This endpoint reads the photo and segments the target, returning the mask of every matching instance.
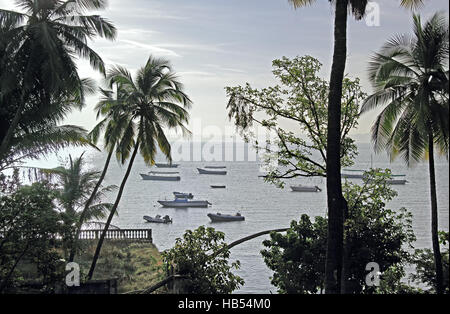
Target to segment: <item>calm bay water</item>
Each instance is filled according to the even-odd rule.
[[[181,178],[180,182],[143,181],[138,173],[147,173],[150,169],[144,163],[143,159],[138,157],[128,180],[119,208],[119,216],[113,219],[113,224],[122,228],[152,228],[155,245],[162,251],[173,246],[176,238],[181,237],[187,228],[192,230],[202,225],[213,227],[224,232],[228,243],[248,235],[265,230],[289,227],[291,220],[298,220],[305,213],[311,216],[326,215],[326,192],[324,179],[296,179],[289,181],[285,190],[264,182],[259,176],[259,163],[254,161],[230,162],[178,162]],[[400,161],[390,163],[386,155],[373,155],[373,166],[380,168],[391,168],[394,174],[406,174],[409,183],[403,186],[393,186],[399,196],[387,206],[393,210],[405,207],[414,214],[413,227],[417,237],[416,248],[431,247],[430,228],[430,213],[428,168],[426,163],[418,164],[409,169]],[[268,237],[260,237],[244,243],[231,249],[231,258],[241,262],[241,267],[237,272],[245,281],[245,285],[236,293],[276,293],[276,288],[270,284],[271,272],[265,265],[260,253],[262,241]],[[438,200],[439,209],[440,230],[449,230],[449,164],[445,159],[441,159],[436,162]],[[170,209],[162,208],[156,200],[173,199],[172,191],[192,192],[197,200],[205,199],[214,204],[208,208]],[[247,218],[244,222],[222,223],[211,223],[207,215],[210,212],[234,213],[239,212]],[[365,169],[369,167],[372,152],[369,144],[360,144],[355,169]],[[104,183],[119,185],[127,166],[119,166],[116,162],[112,162]],[[200,175],[196,168],[209,164],[218,164],[227,166],[228,174],[224,176]],[[288,186],[293,184],[312,184],[320,186],[324,191],[318,193],[293,193]],[[158,214],[162,216],[166,214],[173,218],[173,224],[163,225],[146,223],[141,217],[145,215],[154,216]],[[90,153],[89,157],[91,166],[101,170],[106,157],[101,153]],[[225,184],[227,189],[211,189],[210,184]],[[113,192],[110,197],[112,201],[115,196]]]

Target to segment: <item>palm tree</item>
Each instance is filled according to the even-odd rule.
[[[41,98],[35,99],[33,105],[28,109],[23,112],[21,120],[10,141],[6,152],[0,160],[0,171],[9,168],[15,167],[25,160],[36,159],[44,155],[51,153],[55,153],[60,149],[64,148],[70,145],[75,146],[87,146],[92,144],[87,135],[87,131],[81,127],[70,125],[58,125],[73,108],[81,108],[84,104],[80,93],[74,93],[61,97],[53,97],[43,106],[39,105]],[[89,79],[82,79],[82,84],[83,94],[92,94],[95,89],[93,81]],[[0,112],[0,123],[2,127],[8,124],[8,115],[2,115]]]
[[[116,124],[117,114],[121,113],[126,105],[122,100],[124,92],[118,89],[115,99],[113,91],[102,89],[100,88],[102,98],[95,108],[97,112],[97,120],[101,115],[105,116],[94,128],[89,134],[89,140],[96,145],[102,132],[105,132],[104,141],[104,146],[108,153],[102,172],[90,196],[86,202],[76,229],[75,241],[76,242],[81,231],[82,223],[84,220],[84,216],[88,214],[90,205],[94,200],[97,193],[106,175],[116,145],[124,131],[124,124]],[[69,262],[73,261],[76,254],[77,246],[73,245],[70,253]]]
[[[112,207],[111,203],[100,202],[106,193],[111,191],[117,187],[112,185],[105,187],[100,187],[96,192],[90,205],[82,217],[81,210],[89,197],[90,197],[93,189],[99,180],[100,172],[85,169],[85,162],[83,157],[84,153],[79,157],[74,159],[69,155],[68,166],[60,166],[56,168],[48,169],[39,169],[40,173],[56,184],[56,193],[61,209],[61,217],[67,231],[67,233],[62,241],[68,245],[70,251],[76,244],[76,239],[74,236],[76,232],[75,228],[92,219],[104,219]]]
[[[376,107],[383,106],[383,110],[377,118],[372,129],[372,137],[376,151],[387,150],[393,159],[400,154],[408,165],[428,156],[429,167],[431,202],[431,224],[432,242],[436,272],[436,293],[443,293],[443,271],[438,236],[438,211],[434,163],[435,147],[448,156],[449,138],[449,74],[448,70],[449,50],[449,31],[446,19],[443,15],[436,13],[422,26],[420,16],[414,14],[414,36],[400,35],[391,38],[383,47],[380,52],[375,54],[371,60],[369,73],[374,89],[374,93],[366,99],[360,111],[366,112]]]
[[[0,9],[0,26],[2,38],[0,42],[0,97],[2,102],[13,108],[8,111],[6,125],[1,132],[0,158],[3,158],[25,111],[36,106],[42,109],[51,102],[53,97],[66,97],[73,93],[80,94],[83,99],[82,83],[78,75],[74,57],[78,56],[89,59],[91,65],[104,74],[104,64],[100,56],[88,46],[87,41],[97,36],[114,39],[116,35],[116,29],[111,23],[98,15],[85,15],[90,10],[100,10],[105,8],[107,1],[91,0],[18,0],[17,4],[23,12],[17,12]],[[41,100],[36,102],[36,97]]]
[[[340,157],[341,153],[340,140],[340,132],[342,85],[346,63],[347,45],[347,15],[350,9],[354,17],[359,20],[364,17],[368,0],[329,0],[335,7],[334,34],[334,48],[332,66],[330,78],[330,87],[328,99],[328,123],[327,146],[327,158],[326,162],[327,182],[328,226],[328,235],[327,252],[325,276],[325,293],[339,293],[341,290],[341,274],[343,254],[343,223],[345,218],[346,206],[346,201],[343,196],[341,182],[341,170]],[[287,0],[296,8],[303,7],[312,4],[316,0]],[[413,8],[423,3],[423,0],[401,0],[401,5],[406,7]]]
[[[165,156],[171,162],[171,147],[164,132],[164,128],[179,128],[185,134],[190,134],[185,125],[189,119],[188,109],[191,105],[191,100],[183,91],[183,85],[179,82],[168,61],[150,56],[145,66],[140,69],[134,80],[129,71],[122,67],[116,67],[109,71],[107,78],[109,87],[117,85],[120,101],[116,103],[105,102],[105,111],[109,111],[114,119],[112,121],[118,126],[108,123],[111,128],[106,128],[105,139],[113,136],[114,140],[106,144],[116,142],[118,136],[112,134],[119,129],[120,137],[116,144],[116,157],[123,164],[130,158],[127,169],[121,184],[114,204],[98,243],[88,276],[88,281],[92,278],[105,236],[114,214],[117,209],[127,180],[136,156],[139,151],[146,164],[153,165],[158,146]]]

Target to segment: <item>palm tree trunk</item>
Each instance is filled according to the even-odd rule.
[[[84,220],[89,208],[93,201],[102,183],[107,172],[114,148],[112,148],[108,154],[103,170],[100,177],[95,186],[90,197],[85,204],[84,208],[80,215],[80,217],[77,223],[75,237],[71,246],[71,249],[69,257],[69,262],[73,262],[77,250],[78,240]]]
[[[429,135],[428,143],[429,149],[429,166],[430,182],[431,204],[431,221],[432,243],[433,248],[434,258],[436,273],[436,294],[442,294],[444,290],[443,283],[443,272],[442,259],[440,251],[438,233],[438,216],[436,184],[435,168],[434,161],[434,146],[433,135],[432,130]]]
[[[137,140],[135,146],[134,150],[129,163],[127,170],[120,186],[119,191],[114,204],[111,210],[104,228],[99,240],[87,278],[89,280],[91,280],[93,275],[100,252],[107,232],[111,223],[113,217],[120,201],[122,195],[128,178],[130,173],[136,156],[138,151],[139,145],[139,140]]]
[[[325,272],[325,293],[330,294],[336,294],[340,292],[340,281],[342,262],[343,240],[343,201],[341,181],[340,146],[340,131],[341,109],[342,87],[346,62],[346,50],[347,14],[348,0],[336,0],[334,35],[334,48],[333,61],[330,80],[330,87],[328,99],[328,123],[327,146],[327,159],[326,163],[327,179],[328,228],[328,235],[326,259]]]

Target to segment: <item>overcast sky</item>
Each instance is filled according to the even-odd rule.
[[[108,9],[100,13],[112,21],[118,29],[118,37],[116,41],[97,40],[91,45],[103,58],[108,65],[119,64],[133,71],[145,64],[150,54],[166,57],[171,60],[194,103],[191,113],[192,119],[201,119],[203,126],[215,125],[222,129],[232,124],[227,119],[225,86],[243,85],[247,81],[257,88],[274,84],[271,72],[271,60],[284,56],[291,57],[309,54],[319,59],[323,64],[323,76],[328,78],[332,54],[333,30],[333,9],[327,0],[319,0],[312,6],[295,10],[289,5],[287,0],[132,0],[110,0]],[[360,77],[365,91],[371,92],[366,73],[368,58],[375,51],[393,34],[411,32],[411,12],[397,6],[400,1],[388,0],[375,1],[380,7],[379,26],[367,26],[365,21],[350,19],[349,28],[348,58],[346,72],[353,77]],[[96,95],[88,99],[89,105],[81,112],[73,112],[65,122],[91,129],[96,123],[93,107],[98,99]],[[420,11],[424,20],[436,11],[444,11],[448,17],[449,3],[443,0],[428,0]],[[359,129],[355,133],[368,133],[373,119],[373,114],[361,117]],[[101,78],[98,74],[92,71],[86,62],[79,62],[80,76]],[[0,8],[14,8],[14,0],[0,0]]]

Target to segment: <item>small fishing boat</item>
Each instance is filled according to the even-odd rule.
[[[214,214],[212,213],[208,213],[207,215],[211,220],[213,222],[223,222],[240,221],[244,221],[245,219],[246,218],[239,213],[238,213],[235,215],[231,215],[218,213]]]
[[[341,178],[347,178],[351,179],[352,178],[359,179],[363,179],[365,176],[365,174],[351,173],[342,173],[341,176]]]
[[[177,171],[149,171],[149,174],[179,174],[179,172]]]
[[[210,170],[199,168],[197,168],[197,169],[200,175],[201,174],[218,175],[226,175],[227,173],[227,171],[214,170]]]
[[[143,180],[147,180],[164,181],[180,181],[182,177],[178,176],[158,175],[144,174],[140,174]]]
[[[174,196],[177,198],[184,198],[193,199],[194,195],[191,193],[175,192],[173,192]]]
[[[162,205],[164,207],[178,208],[197,207],[207,207],[212,204],[211,203],[205,200],[197,200],[193,201],[186,198],[176,198],[175,200],[171,201],[163,201],[159,200],[158,203]]]
[[[405,179],[386,179],[386,183],[388,184],[395,185],[404,185],[409,182]],[[370,179],[369,182],[371,181]]]
[[[147,216],[143,216],[143,219],[147,221],[147,222],[156,223],[172,223],[172,219],[167,215],[166,215],[163,217],[159,216],[161,215],[156,215],[155,217]]]
[[[225,166],[216,166],[210,165],[212,166],[206,166],[203,168],[212,169],[224,169],[227,167]]]
[[[211,188],[215,189],[222,188],[226,188],[226,186],[224,185],[210,185]]]
[[[344,178],[348,178],[352,179],[353,178],[360,179],[364,179],[366,176],[366,171],[369,171],[367,170],[349,169],[342,169],[346,172],[341,173],[341,177]],[[406,175],[402,174],[392,174],[391,177],[406,177]]]
[[[159,168],[177,168],[178,166],[178,164],[169,164],[159,163],[155,163],[155,166]]]
[[[317,186],[308,186],[299,185],[295,186],[291,186],[292,191],[297,192],[318,192],[323,191]]]

